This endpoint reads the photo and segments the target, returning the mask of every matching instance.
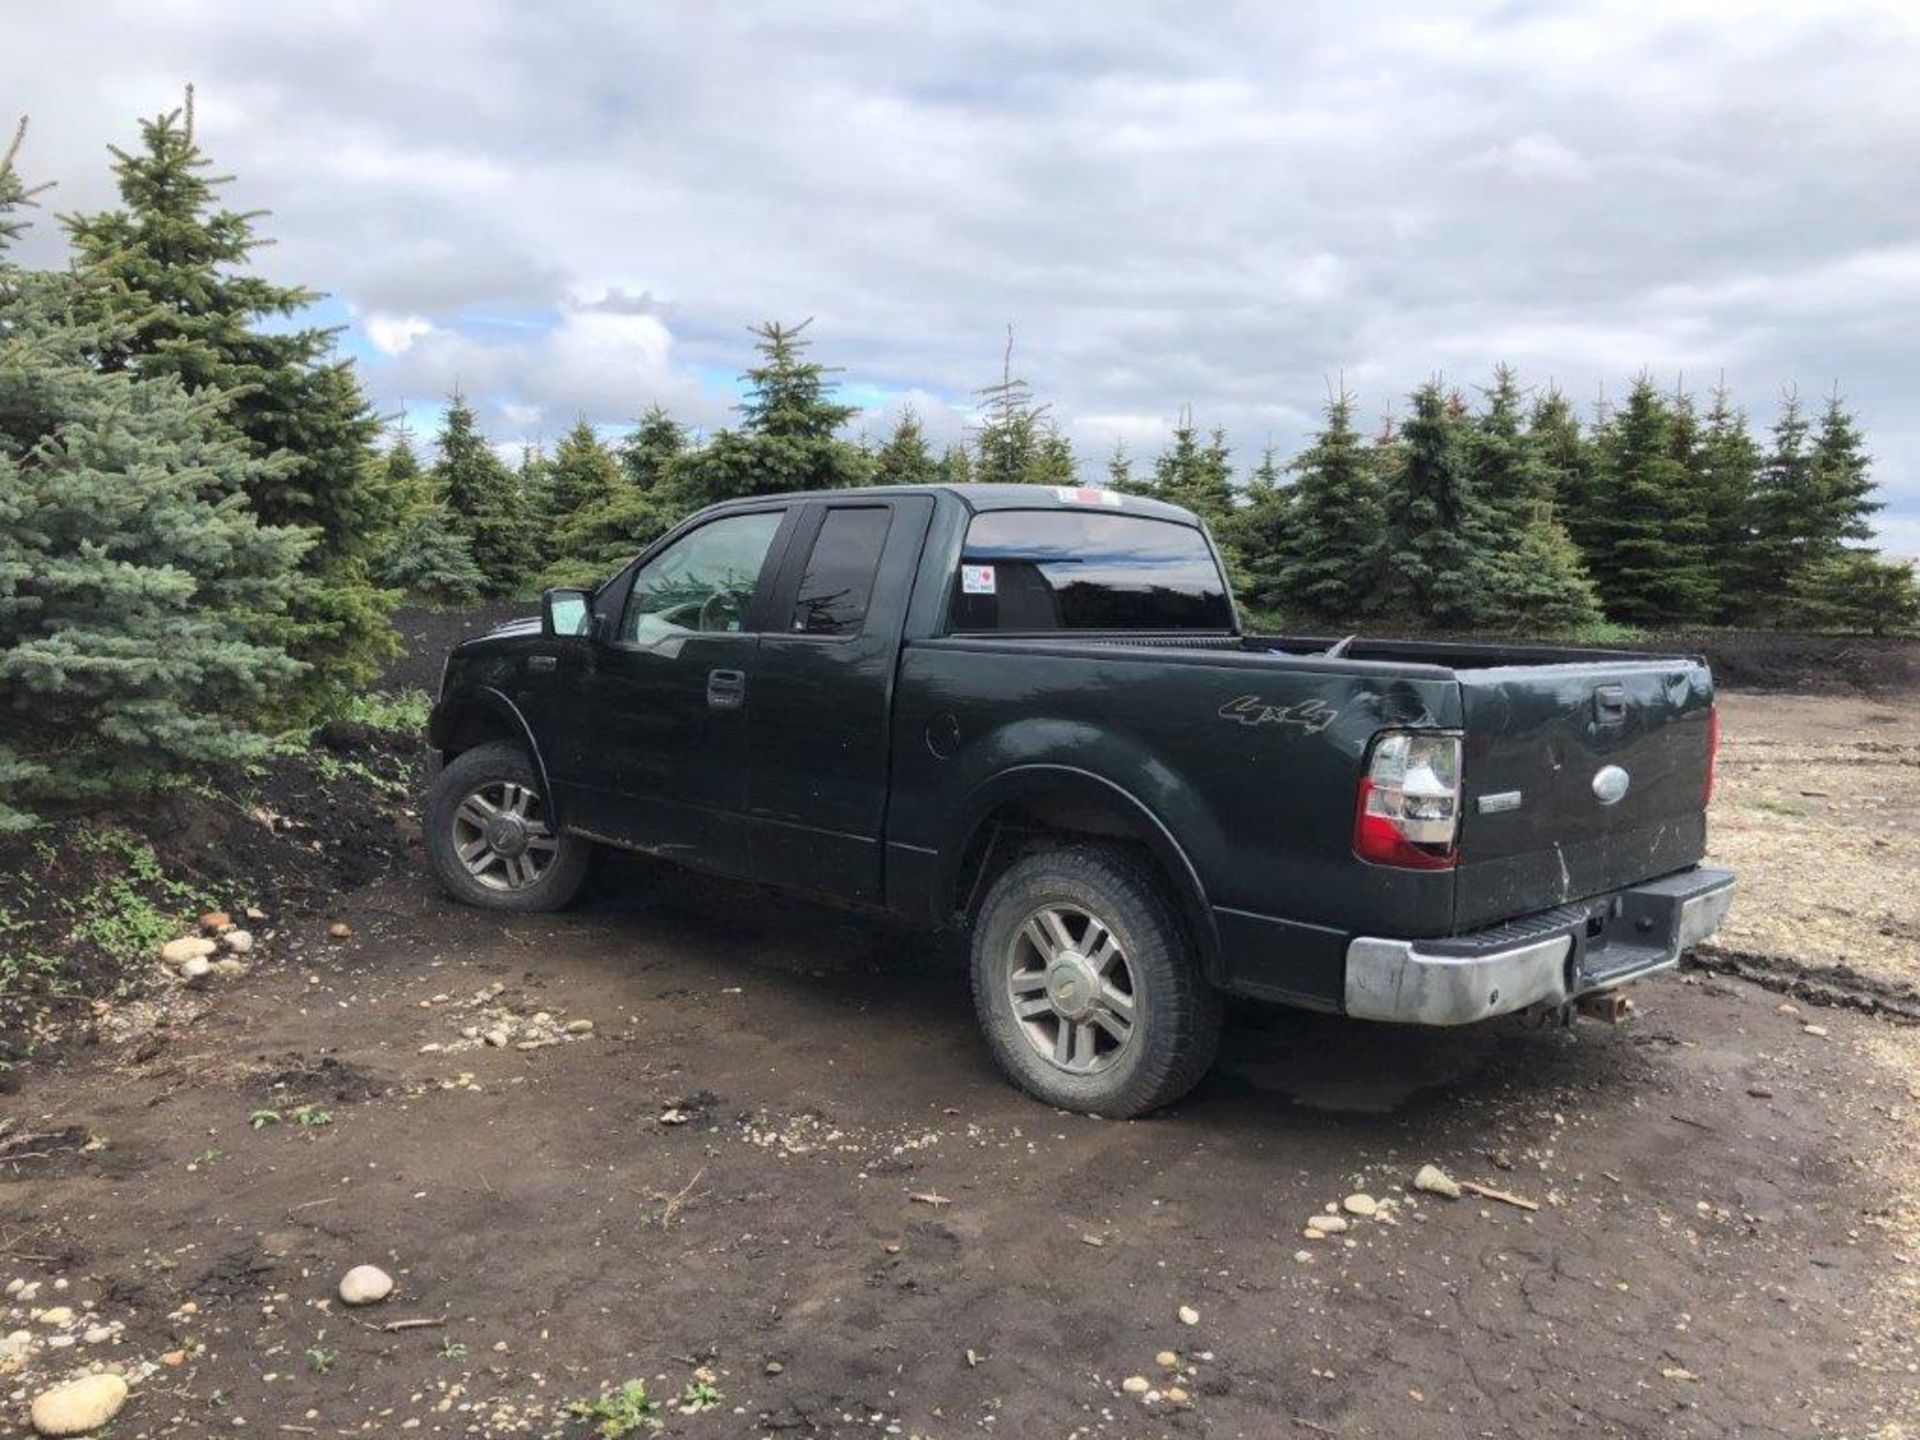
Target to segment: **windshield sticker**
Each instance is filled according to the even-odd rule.
[[[1117,491],[1090,486],[1086,487],[1055,487],[1056,498],[1065,503],[1099,505],[1118,507],[1123,504],[1123,496]]]
[[[992,595],[996,593],[996,574],[994,565],[962,565],[962,581],[963,593],[977,595]]]
[[[1324,702],[1316,698],[1285,706],[1276,706],[1265,703],[1257,695],[1244,695],[1227,702],[1218,712],[1221,717],[1249,726],[1276,724],[1298,727],[1308,734],[1316,734],[1330,726],[1338,717],[1338,711],[1328,708]]]

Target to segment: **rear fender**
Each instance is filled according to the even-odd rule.
[[[1196,868],[1185,847],[1147,804],[1119,783],[1091,771],[1055,764],[1027,764],[1000,772],[974,789],[960,808],[945,843],[940,846],[941,872],[936,893],[947,898],[947,914],[967,904],[968,896],[960,892],[966,859],[1000,817],[1017,811],[1023,802],[1075,802],[1125,818],[1124,838],[1138,841],[1151,853],[1172,888],[1201,959],[1204,973],[1218,981],[1219,945],[1211,911]]]

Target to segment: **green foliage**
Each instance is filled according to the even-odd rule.
[[[436,605],[454,606],[470,604],[489,590],[487,577],[474,560],[471,540],[456,529],[451,513],[445,505],[435,502],[413,506],[390,535],[383,551],[371,564],[374,579],[417,600]]]
[[[1457,398],[1445,394],[1437,382],[1429,382],[1412,395],[1413,410],[1400,432],[1394,464],[1386,475],[1383,567],[1390,608],[1444,628],[1469,628],[1483,621],[1489,608],[1488,562],[1495,536],[1492,513],[1475,488],[1462,408]]]
[[[248,270],[260,215],[221,207],[218,194],[231,178],[214,175],[194,136],[190,89],[186,108],[141,123],[138,148],[112,150],[121,208],[64,219],[78,265],[98,281],[77,295],[79,314],[95,326],[91,355],[102,370],[148,380],[172,378],[191,396],[223,399],[218,421],[254,455],[276,463],[251,469],[241,480],[242,492],[263,526],[299,528],[311,539],[299,563],[309,582],[291,593],[276,622],[275,637],[307,667],[289,684],[274,688],[275,709],[287,717],[313,713],[329,694],[364,684],[399,646],[385,617],[395,598],[373,587],[366,564],[395,518],[375,442],[379,429],[350,364],[333,359],[334,330],[281,324],[320,297],[305,289],[275,284]]]
[[[1920,628],[1920,587],[1912,562],[1882,559],[1870,551],[1849,548],[1837,550],[1814,560],[1792,578],[1781,616],[1789,625],[1810,630],[1860,632],[1879,635],[1911,633]]]
[[[482,576],[484,593],[509,596],[521,590],[532,568],[532,543],[520,489],[516,478],[479,431],[476,413],[457,391],[451,398],[437,443],[439,458],[432,473],[433,486],[445,505],[453,532],[466,540],[474,563]]]
[[[1030,384],[1012,371],[1013,333],[1009,326],[1000,380],[975,391],[981,418],[973,438],[970,480],[979,483],[1019,484],[1034,483],[1073,483],[1070,451],[1065,455],[1067,480],[1060,480],[1062,454],[1059,445],[1065,442],[1047,419],[1048,406],[1035,401]]]
[[[1548,501],[1535,501],[1532,515],[1516,530],[1509,531],[1489,558],[1485,623],[1502,630],[1540,635],[1565,635],[1591,632],[1604,618],[1595,587],[1585,570],[1582,556],[1563,526],[1554,519]]]
[[[1580,532],[1589,567],[1609,618],[1633,624],[1693,624],[1711,617],[1718,603],[1718,577],[1713,573],[1706,504],[1678,438],[1690,425],[1690,410],[1659,394],[1645,374],[1632,385],[1626,403],[1610,420],[1596,443],[1592,490]]]
[[[746,371],[747,390],[739,429],[719,431],[708,445],[685,456],[669,470],[671,501],[681,513],[724,500],[756,495],[865,485],[871,481],[871,462],[856,445],[837,434],[855,410],[827,397],[827,368],[805,357],[810,343],[803,337],[809,321],[793,327],[771,321],[754,329],[760,360]]]
[[[562,440],[546,470],[540,494],[545,533],[555,533],[586,511],[615,499],[629,482],[613,452],[600,441],[592,426],[581,418]]]
[[[434,702],[432,696],[420,688],[400,691],[367,691],[349,698],[338,707],[333,718],[367,726],[377,731],[416,734],[424,730]]]
[[[566,1412],[570,1417],[587,1421],[593,1425],[593,1433],[602,1440],[622,1440],[643,1430],[659,1430],[662,1425],[659,1402],[649,1397],[644,1381],[632,1380],[591,1400],[576,1400],[566,1405]]]
[[[1291,462],[1294,481],[1275,563],[1256,563],[1256,573],[1268,578],[1257,589],[1256,601],[1313,620],[1349,620],[1376,609],[1381,572],[1379,547],[1385,521],[1376,468],[1352,421],[1352,398],[1344,392],[1330,396],[1323,426],[1306,452]]]
[[[228,425],[227,396],[209,389],[189,396],[175,377],[103,368],[99,356],[122,349],[127,331],[100,297],[118,282],[98,269],[23,272],[5,254],[25,194],[8,155],[0,168],[0,599],[0,685],[8,711],[0,748],[0,829],[22,829],[35,803],[92,799],[159,786],[184,769],[248,759],[266,748],[253,724],[304,672],[283,648],[291,605],[315,613],[321,586],[297,568],[313,543],[310,532],[262,524],[248,503],[249,494],[292,466],[287,456],[263,460]]]
[[[904,409],[892,433],[876,455],[874,465],[874,483],[885,485],[915,485],[936,483],[940,477],[940,467],[929,447],[916,412],[910,406]]]
[[[1715,618],[1732,621],[1750,603],[1742,592],[1741,578],[1745,575],[1750,558],[1748,526],[1761,465],[1761,454],[1751,435],[1746,413],[1735,406],[1724,383],[1713,390],[1705,425],[1691,454],[1692,486],[1705,511],[1706,541],[1711,568],[1722,580]]]
[[[1277,453],[1270,443],[1249,479],[1245,492],[1245,503],[1224,520],[1219,533],[1223,552],[1239,557],[1240,570],[1234,579],[1241,604],[1264,608],[1280,606],[1281,574],[1291,550],[1295,526],[1293,492],[1283,484]]]

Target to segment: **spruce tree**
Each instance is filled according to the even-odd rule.
[[[1873,497],[1875,487],[1870,477],[1871,461],[1857,423],[1836,389],[1823,411],[1813,450],[1811,481],[1814,496],[1809,541],[1813,550],[1830,553],[1850,542],[1866,542],[1872,538],[1871,516],[1885,507]]]
[[[1553,516],[1550,503],[1539,499],[1517,529],[1509,531],[1488,564],[1486,603],[1482,622],[1502,630],[1536,636],[1578,635],[1601,623],[1604,618],[1595,585],[1586,570],[1581,553],[1561,524]]]
[[[1235,586],[1244,604],[1261,611],[1272,612],[1281,605],[1281,572],[1288,556],[1293,532],[1292,493],[1285,487],[1276,451],[1270,443],[1247,482],[1244,504],[1226,521],[1223,547],[1238,557],[1241,570]]]
[[[1069,438],[1056,424],[1049,420],[1042,428],[1028,477],[1030,483],[1060,487],[1072,487],[1078,484],[1077,464]]]
[[[1771,441],[1754,486],[1749,511],[1747,556],[1744,568],[1745,590],[1754,611],[1762,613],[1779,605],[1795,575],[1806,568],[1818,553],[1809,540],[1812,529],[1813,459],[1808,440],[1810,425],[1796,393],[1789,391],[1772,431]]]
[[[1286,530],[1272,587],[1261,598],[1295,616],[1314,621],[1347,622],[1379,608],[1381,580],[1380,551],[1384,515],[1375,459],[1352,423],[1352,397],[1343,390],[1330,394],[1324,422],[1309,448],[1289,464],[1294,476]]]
[[[940,481],[947,484],[962,484],[973,483],[974,477],[970,455],[965,445],[957,444],[949,446],[943,454],[939,463]]]
[[[688,450],[689,438],[686,429],[658,402],[650,406],[634,430],[618,447],[619,462],[629,486],[640,493],[651,493],[661,489],[669,468]]]
[[[1884,588],[1863,557],[1850,550],[1847,544],[1871,539],[1870,516],[1881,507],[1873,498],[1870,463],[1856,423],[1836,392],[1823,411],[1815,433],[1796,397],[1790,393],[1774,430],[1773,445],[1755,486],[1751,514],[1749,588],[1761,613],[1805,621],[1813,594],[1831,598],[1848,575],[1857,578],[1871,593]]]
[[[457,390],[451,397],[438,441],[439,458],[433,470],[433,484],[448,510],[453,530],[468,540],[473,560],[485,578],[485,593],[496,596],[515,594],[523,585],[532,567],[532,543],[517,480],[479,430],[476,413]]]
[[[636,428],[618,447],[620,482],[598,500],[561,523],[553,539],[553,557],[540,578],[545,585],[595,585],[611,576],[681,517],[675,506],[674,468],[689,454],[687,431],[658,403],[650,407]]]
[[[791,327],[773,321],[754,328],[758,361],[745,372],[747,388],[739,429],[719,431],[710,442],[674,468],[677,490],[673,503],[688,510],[727,499],[800,490],[843,488],[871,483],[871,463],[858,446],[837,434],[856,409],[830,398],[827,385],[828,368],[807,358],[807,321]]]
[[[615,455],[600,440],[592,425],[582,417],[561,441],[548,465],[541,497],[544,522],[543,533],[551,537],[561,532],[575,517],[615,499],[628,482]]]
[[[1746,412],[1735,405],[1723,380],[1713,391],[1704,427],[1693,453],[1695,473],[1692,484],[1706,512],[1706,539],[1710,567],[1722,579],[1714,619],[1732,622],[1752,608],[1741,582],[1748,565],[1748,524],[1761,463],[1760,452],[1751,435]]]
[[[1696,624],[1712,615],[1718,587],[1710,568],[1707,519],[1678,451],[1674,408],[1644,374],[1632,385],[1625,404],[1610,416],[1597,444],[1592,501],[1583,548],[1609,618],[1637,625]]]
[[[1124,493],[1133,493],[1135,486],[1130,457],[1123,441],[1117,437],[1107,463],[1106,471],[1108,488]]]
[[[1602,619],[1579,550],[1552,512],[1559,475],[1529,429],[1523,427],[1524,397],[1513,369],[1501,364],[1481,410],[1468,420],[1464,438],[1473,486],[1484,507],[1488,549],[1483,553],[1485,622],[1506,630],[1536,633],[1566,633],[1588,627]]]
[[[1920,584],[1911,560],[1886,560],[1865,549],[1843,547],[1818,557],[1793,576],[1778,613],[1787,623],[1812,630],[1858,632],[1880,635],[1913,633],[1920,625]]]
[[[374,580],[415,600],[438,605],[460,605],[478,599],[485,589],[485,577],[474,562],[469,541],[454,529],[450,514],[436,492],[431,476],[420,464],[408,433],[402,428],[389,447],[385,459],[386,485],[400,517],[369,564]]]
[[[1539,468],[1540,496],[1548,501],[1578,545],[1583,535],[1582,523],[1589,512],[1594,462],[1593,447],[1571,402],[1556,388],[1549,388],[1532,406],[1525,435],[1530,464]]]
[[[1021,484],[1033,481],[1042,438],[1041,425],[1048,406],[1036,403],[1030,386],[1012,370],[1013,331],[1008,327],[1001,380],[976,391],[982,416],[973,442],[973,478],[980,483]]]
[[[1469,627],[1481,621],[1489,606],[1487,567],[1494,536],[1488,513],[1473,484],[1463,405],[1434,381],[1413,392],[1412,412],[1400,429],[1397,459],[1384,500],[1386,520],[1383,554],[1389,603],[1399,614],[1445,628]]]
[[[258,455],[280,460],[249,479],[247,498],[264,525],[304,527],[312,535],[302,568],[313,581],[282,616],[280,634],[292,653],[308,663],[300,682],[279,697],[284,713],[313,712],[371,678],[399,644],[384,616],[394,597],[372,587],[366,566],[395,517],[382,482],[378,420],[369,408],[350,363],[334,358],[334,329],[284,324],[320,297],[308,290],[274,284],[248,269],[260,214],[221,207],[218,196],[231,177],[213,175],[195,139],[190,89],[186,107],[142,123],[138,148],[112,151],[122,208],[64,219],[79,264],[108,281],[83,297],[94,318],[108,323],[95,359],[105,371],[176,377],[188,391],[228,395],[223,419]]]
[[[267,742],[252,724],[303,669],[276,641],[288,605],[305,602],[311,582],[298,568],[312,537],[303,529],[263,525],[246,502],[249,492],[271,484],[291,462],[260,457],[232,431],[228,394],[206,384],[190,395],[176,377],[105,370],[97,357],[134,339],[107,302],[121,282],[110,267],[83,264],[69,271],[27,272],[9,258],[29,196],[15,172],[19,135],[0,158],[0,698],[0,831],[29,827],[36,807],[71,804],[171,783],[183,770],[246,760],[264,753]]]
[[[918,485],[934,483],[939,479],[939,466],[929,447],[916,412],[910,405],[903,410],[891,434],[875,458],[874,473],[875,483],[885,485]]]
[[[1535,440],[1531,428],[1524,420],[1525,397],[1514,371],[1504,363],[1496,368],[1495,383],[1484,392],[1485,404],[1472,421],[1467,440],[1473,482],[1480,496],[1498,517],[1500,528],[1516,532],[1525,528],[1537,503],[1557,500],[1558,468]]]

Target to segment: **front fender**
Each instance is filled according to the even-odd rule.
[[[431,745],[446,757],[492,739],[510,739],[524,746],[534,768],[547,811],[556,827],[564,823],[560,803],[551,785],[544,754],[527,719],[510,696],[495,687],[473,687],[441,699],[430,714],[426,733]]]

